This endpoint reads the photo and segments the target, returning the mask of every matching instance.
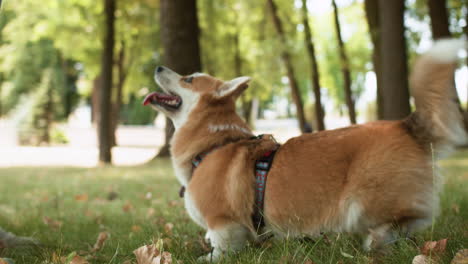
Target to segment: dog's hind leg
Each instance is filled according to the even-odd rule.
[[[200,261],[205,261],[214,262],[219,260],[225,252],[236,252],[242,249],[250,238],[251,234],[248,228],[240,224],[234,223],[229,224],[212,229],[208,230],[209,239],[214,250],[209,254],[198,259]]]

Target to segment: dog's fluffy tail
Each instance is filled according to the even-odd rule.
[[[454,73],[459,51],[467,47],[466,41],[454,39],[443,39],[435,42],[432,48],[418,59],[415,64],[410,80],[411,87],[416,106],[416,111],[409,116],[404,122],[412,134],[418,141],[426,146],[432,144],[433,150],[445,153],[455,146],[466,144],[467,136],[462,120],[462,116],[458,105],[456,101],[456,92],[454,86]]]

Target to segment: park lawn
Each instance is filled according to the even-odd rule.
[[[165,159],[137,167],[112,167],[85,169],[81,168],[18,168],[0,169],[0,227],[23,236],[31,236],[39,240],[43,246],[37,248],[8,250],[3,252],[3,256],[13,259],[17,264],[50,263],[60,263],[60,257],[65,257],[75,253],[88,258],[90,263],[137,263],[132,252],[138,247],[163,239],[164,249],[172,254],[173,263],[194,263],[198,256],[206,253],[200,242],[204,232],[189,219],[185,212],[182,200],[178,196],[179,185],[173,174],[170,161]],[[415,241],[402,240],[395,244],[388,255],[379,258],[379,263],[410,263],[424,241],[448,238],[447,248],[440,263],[448,263],[457,251],[468,246],[468,151],[464,151],[445,161],[441,162],[445,179],[445,184],[441,199],[441,214],[433,226],[415,237]],[[315,241],[292,239],[281,241],[268,241],[260,245],[249,246],[239,254],[227,256],[221,263],[303,263],[310,259],[314,263],[371,263],[376,256],[362,251],[360,237],[343,234],[329,234],[327,239],[320,238]],[[101,249],[92,254],[91,250],[100,232],[108,232],[110,236]]]

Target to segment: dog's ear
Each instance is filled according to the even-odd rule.
[[[224,82],[217,90],[216,92],[216,96],[220,98],[228,96],[233,96],[236,98],[248,87],[248,83],[251,79],[252,78],[245,76],[241,76],[243,77],[238,77],[229,81]]]

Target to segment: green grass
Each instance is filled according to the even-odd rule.
[[[205,254],[199,241],[203,235],[203,230],[197,227],[189,218],[185,212],[182,201],[177,194],[179,186],[173,174],[169,160],[158,160],[151,164],[138,167],[114,167],[87,169],[77,168],[22,168],[0,169],[0,227],[23,236],[32,236],[42,243],[43,247],[28,249],[12,249],[3,252],[3,256],[13,259],[17,264],[50,263],[58,263],[55,256],[66,256],[73,252],[89,257],[90,263],[122,263],[129,260],[135,262],[133,250],[143,245],[165,238],[164,249],[171,252],[174,260],[180,260],[184,263],[193,263],[199,255]],[[380,263],[410,263],[424,241],[448,238],[448,245],[442,263],[449,263],[454,254],[460,249],[468,247],[468,150],[442,163],[445,182],[441,200],[442,209],[431,233],[431,228],[417,234],[415,241],[403,240],[393,246],[390,253],[380,259]],[[221,263],[302,263],[309,259],[315,263],[370,263],[375,256],[362,251],[360,237],[343,234],[330,234],[327,239],[318,239],[314,242],[294,239],[279,241],[270,240],[261,245],[249,246],[239,254],[227,256]],[[93,254],[88,254],[101,230],[110,233],[110,237],[101,250]],[[55,227],[44,223],[45,217],[61,222]],[[165,229],[165,223],[173,223],[174,227],[169,233]],[[118,197],[109,201],[109,195]]]

